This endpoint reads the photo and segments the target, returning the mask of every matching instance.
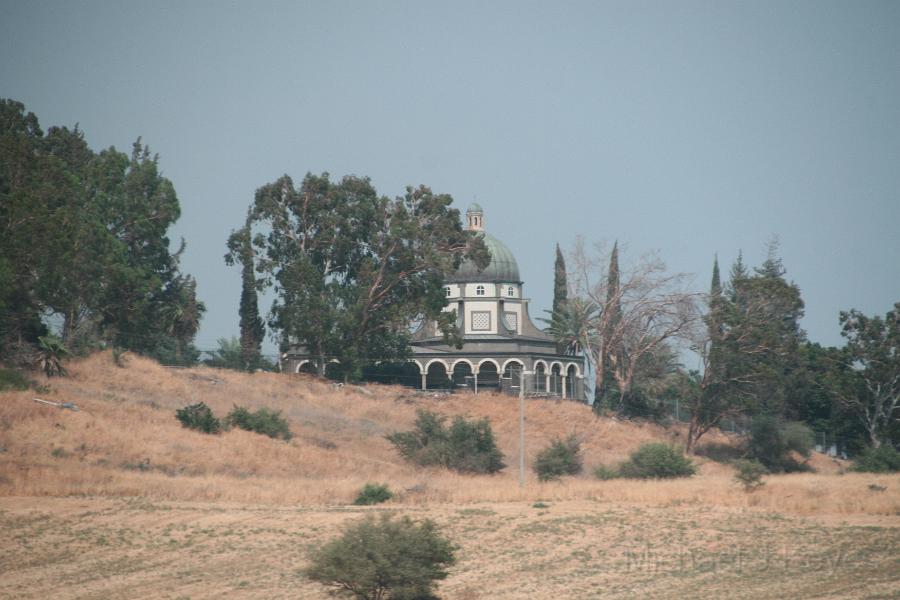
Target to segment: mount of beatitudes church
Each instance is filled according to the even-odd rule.
[[[474,391],[492,389],[518,394],[523,369],[526,390],[529,394],[550,395],[584,400],[584,357],[559,354],[556,341],[534,325],[529,315],[528,304],[515,256],[505,244],[485,230],[484,212],[479,204],[471,204],[466,213],[468,229],[481,233],[491,256],[490,263],[481,271],[470,261],[464,261],[453,275],[447,279],[444,286],[448,304],[445,310],[456,311],[458,328],[463,335],[463,347],[458,349],[447,344],[434,322],[425,322],[412,334],[410,362],[418,372],[417,387],[424,389],[468,387]],[[312,363],[308,356],[292,352],[285,355],[284,366],[288,372],[298,372]]]

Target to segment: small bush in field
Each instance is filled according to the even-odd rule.
[[[766,415],[755,418],[751,426],[748,442],[748,450],[750,455],[761,463],[771,472],[790,472],[810,470],[807,464],[795,461],[794,452],[805,458],[810,457],[814,442],[812,431],[804,424],[796,422],[784,422]]]
[[[367,483],[354,501],[353,505],[372,505],[386,502],[392,498],[393,494],[386,484],[375,484]]]
[[[751,492],[766,483],[761,478],[769,472],[759,461],[743,459],[734,462],[736,472],[734,477],[737,482],[743,485],[745,491]]]
[[[582,472],[583,468],[582,458],[580,452],[580,443],[573,435],[565,440],[556,439],[547,447],[539,452],[534,465],[534,469],[540,481],[546,481],[558,479],[564,475],[576,475]]]
[[[25,390],[29,388],[32,382],[23,374],[17,370],[0,368],[0,391],[13,390]]]
[[[620,465],[619,470],[620,476],[626,478],[664,478],[689,477],[697,471],[691,460],[685,456],[681,450],[664,443],[646,443],[631,455],[629,459]]]
[[[854,464],[852,470],[860,472],[868,472],[879,473],[896,472],[900,471],[900,452],[888,445],[883,445],[877,448],[868,448],[854,460]]]
[[[332,588],[335,594],[362,600],[400,599],[404,600],[433,599],[437,581],[447,578],[447,568],[454,564],[456,546],[441,534],[431,520],[416,522],[406,517],[394,521],[386,514],[377,519],[370,515],[362,521],[347,526],[340,537],[329,542],[314,552],[309,566],[302,571],[306,577]]]
[[[601,464],[602,465],[597,465],[594,469],[594,475],[597,479],[602,480],[609,480],[614,479],[620,477],[619,473],[614,469]]]
[[[421,466],[440,466],[462,472],[479,473],[494,473],[504,468],[503,453],[497,448],[489,420],[483,419],[472,421],[456,416],[448,428],[445,423],[447,418],[426,410],[419,410],[414,430],[390,434],[386,437],[397,449],[404,458]]]
[[[290,440],[292,436],[289,426],[285,418],[281,416],[281,410],[270,410],[266,408],[261,408],[254,412],[249,411],[246,407],[235,406],[226,418],[228,424],[244,430],[255,432],[276,439]]]
[[[176,417],[181,423],[183,427],[192,429],[209,434],[217,434],[221,432],[222,428],[219,419],[215,417],[211,409],[205,403],[201,402],[176,410]]]

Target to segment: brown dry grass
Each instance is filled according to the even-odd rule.
[[[77,403],[80,413],[33,403],[34,392],[0,393],[0,598],[219,598],[326,598],[325,590],[298,575],[311,550],[336,534],[342,524],[374,510],[397,510],[414,517],[434,519],[460,547],[459,563],[439,589],[443,597],[460,599],[637,597],[830,598],[897,597],[900,587],[900,476],[844,474],[845,465],[817,455],[812,461],[818,473],[770,476],[762,489],[748,494],[734,483],[730,467],[702,459],[698,476],[674,481],[595,481],[589,472],[594,465],[616,463],[645,441],[681,441],[684,431],[595,417],[587,407],[570,402],[528,401],[528,459],[553,438],[574,433],[582,438],[587,472],[582,476],[542,485],[530,472],[524,492],[518,488],[518,405],[516,399],[484,394],[445,398],[421,396],[400,388],[370,386],[370,394],[297,376],[237,373],[206,368],[171,370],[134,356],[125,368],[115,367],[107,353],[71,365],[72,378],[50,380],[46,399]],[[412,426],[417,408],[489,418],[510,467],[496,476],[471,476],[417,468],[401,461],[383,435]],[[201,400],[223,416],[234,404],[281,409],[289,420],[295,439],[284,442],[237,430],[214,437],[183,429],[173,415],[176,408]],[[379,508],[346,507],[366,481],[386,482],[400,495]],[[731,442],[720,433],[708,441]]]
[[[873,524],[823,523],[815,519],[742,509],[707,506],[646,507],[630,504],[574,500],[537,506],[524,502],[396,507],[414,518],[431,518],[459,545],[458,563],[438,590],[448,600],[596,598],[886,598],[900,595],[900,528]],[[266,506],[92,498],[0,498],[0,597],[21,599],[130,598],[329,598],[324,588],[302,577],[299,571],[313,550],[338,533],[340,526],[381,508]]]
[[[71,377],[51,380],[50,400],[74,402],[83,410],[74,412],[34,403],[34,392],[0,393],[0,496],[138,496],[160,500],[221,501],[245,503],[334,505],[350,503],[365,482],[385,482],[400,493],[398,503],[461,503],[581,499],[663,505],[681,503],[754,508],[804,514],[900,515],[900,476],[840,474],[844,466],[819,455],[814,460],[818,473],[769,477],[767,486],[749,495],[734,484],[730,467],[701,459],[700,474],[690,479],[670,481],[595,481],[590,472],[593,465],[617,463],[644,442],[666,440],[679,443],[682,430],[595,417],[588,407],[572,402],[532,400],[527,403],[527,461],[553,438],[575,433],[583,440],[586,474],[554,483],[540,483],[529,471],[525,491],[518,488],[518,400],[490,394],[425,397],[401,388],[369,385],[370,394],[298,376],[258,373],[253,375],[207,368],[169,370],[147,359],[129,356],[126,368],[115,367],[108,352],[71,364]],[[418,468],[401,460],[384,435],[413,425],[416,409],[425,407],[446,414],[489,418],[510,467],[496,476],[472,476]],[[288,443],[237,430],[213,437],[182,428],[173,415],[176,408],[202,400],[223,416],[236,404],[282,409],[296,437]],[[870,482],[888,487],[887,493],[872,492]],[[728,444],[728,438],[719,433],[708,440]]]

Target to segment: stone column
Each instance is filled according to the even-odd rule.
[[[562,398],[565,399],[567,398],[567,375],[563,374],[561,374],[561,386]]]
[[[421,375],[421,389],[426,391],[427,387],[427,372],[423,372]]]

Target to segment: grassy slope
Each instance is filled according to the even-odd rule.
[[[449,598],[535,598],[611,596],[682,597],[693,595],[756,597],[842,596],[900,594],[900,476],[838,475],[838,467],[823,457],[814,459],[820,473],[772,477],[761,490],[748,495],[733,484],[729,468],[706,462],[694,479],[669,482],[592,481],[589,475],[541,485],[531,474],[523,493],[514,466],[491,478],[416,469],[400,461],[383,434],[411,426],[418,406],[446,413],[489,417],[510,465],[517,464],[518,405],[515,399],[483,394],[440,399],[416,396],[403,389],[371,387],[372,395],[296,377],[268,374],[249,375],[209,369],[170,370],[133,356],[125,369],[113,366],[109,354],[99,354],[72,366],[73,377],[52,381],[52,391],[40,397],[78,403],[81,413],[61,410],[31,402],[34,393],[0,393],[0,517],[0,597],[210,597],[224,593],[248,597],[321,597],[322,591],[296,575],[308,549],[335,533],[340,524],[366,510],[345,507],[365,481],[386,482],[401,495],[387,507],[437,519],[461,546],[459,566],[441,588]],[[594,417],[586,407],[566,402],[528,401],[528,456],[554,438],[574,432],[584,439],[586,465],[617,462],[645,440],[679,440],[678,431]],[[201,400],[223,415],[234,403],[283,409],[296,436],[288,444],[238,430],[210,437],[183,429],[173,417],[175,408]],[[550,504],[548,509],[532,508],[537,499]],[[888,488],[882,492],[868,488],[872,482]]]

